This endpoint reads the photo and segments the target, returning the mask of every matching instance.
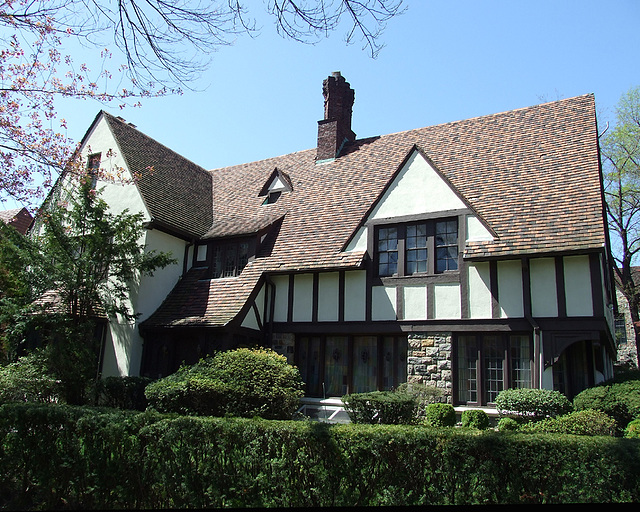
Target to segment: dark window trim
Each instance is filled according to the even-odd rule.
[[[219,239],[202,244],[195,244],[193,254],[193,267],[208,267],[209,271],[207,277],[209,279],[216,279],[234,277],[239,276],[247,263],[255,259],[257,244],[255,237],[239,237],[233,238]],[[232,247],[235,248],[235,261],[230,275],[225,275],[224,261],[225,249]],[[216,268],[215,267],[214,257],[217,248],[223,250],[220,272],[221,270],[221,275],[215,275]],[[247,244],[246,257],[246,261],[240,263],[239,259],[242,254],[239,249],[242,244]],[[207,248],[206,255],[206,259],[202,260],[198,259],[199,248],[205,244]]]
[[[371,243],[369,248],[372,259],[374,284],[380,284],[387,280],[411,279],[440,276],[448,274],[459,274],[462,266],[461,256],[465,245],[461,241],[461,237],[466,234],[463,226],[466,216],[466,211],[462,214],[456,210],[457,215],[444,215],[450,212],[442,212],[437,216],[420,217],[414,216],[397,218],[374,222],[368,224],[374,233],[370,237]],[[452,270],[436,271],[437,261],[436,226],[438,222],[455,221],[457,226],[457,245],[458,249],[457,268]],[[406,246],[407,234],[407,227],[425,223],[427,242],[427,272],[406,273],[407,254],[409,250]],[[397,228],[397,272],[392,275],[379,275],[379,256],[378,245],[380,229]]]
[[[453,400],[455,404],[459,405],[482,406],[493,405],[493,402],[489,402],[484,399],[486,390],[484,389],[485,383],[485,374],[487,370],[484,364],[483,342],[484,336],[493,336],[497,337],[500,349],[503,353],[503,379],[502,383],[503,389],[511,388],[512,354],[510,340],[510,336],[526,336],[529,341],[529,359],[531,366],[530,387],[533,387],[535,374],[533,341],[530,332],[523,332],[511,331],[509,332],[462,332],[454,334],[453,359],[452,361],[454,370],[453,379]],[[463,336],[466,337],[475,337],[475,343],[477,355],[476,365],[477,395],[477,401],[473,402],[469,401],[461,401],[459,397],[459,351],[460,349],[459,338]]]

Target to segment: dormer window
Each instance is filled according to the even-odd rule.
[[[272,173],[267,181],[258,195],[264,198],[262,205],[274,204],[281,196],[283,192],[289,192],[293,190],[291,181],[288,175],[276,168]]]

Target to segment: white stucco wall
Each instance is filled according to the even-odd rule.
[[[593,312],[592,289],[590,271],[589,256],[585,255],[579,256],[568,256],[563,258],[565,294],[566,304],[566,312],[568,316],[592,316]]]
[[[374,286],[372,289],[372,321],[395,320],[396,318],[396,302],[397,290],[395,286]]]
[[[319,275],[318,290],[318,321],[337,321],[339,317],[339,272],[331,272],[329,273],[323,273]]]
[[[552,258],[537,258],[530,260],[530,275],[531,291],[532,313],[533,317],[558,317],[557,293],[555,269],[555,260]]]
[[[473,263],[468,266],[468,288],[469,310],[470,318],[475,318],[479,319],[492,317],[492,299],[490,281],[490,266],[488,262],[482,262],[480,263]]]
[[[313,295],[313,274],[300,274],[294,276],[294,290],[293,313],[293,321],[297,322],[301,321],[310,322],[312,319]]]
[[[424,285],[417,285],[415,286],[405,286],[403,289],[403,302],[404,306],[403,317],[404,320],[423,320],[427,318],[427,287]]]
[[[520,318],[524,316],[523,288],[522,275],[522,265],[520,260],[511,260],[497,262],[498,284],[498,296],[500,308],[500,314],[502,318]]]
[[[410,157],[369,217],[369,219],[380,219],[466,208],[465,204],[421,154],[414,152]]]
[[[436,284],[434,287],[434,301],[435,319],[461,319],[461,304],[460,285],[457,283],[447,283],[445,284]]]
[[[345,306],[344,317],[346,321],[365,321],[366,296],[366,271],[359,271],[345,271]]]
[[[286,322],[288,313],[289,276],[283,275],[281,276],[273,276],[272,281],[275,287],[274,312],[274,321],[279,322]]]

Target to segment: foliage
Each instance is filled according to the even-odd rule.
[[[535,421],[548,417],[552,417],[569,413],[572,409],[572,404],[561,392],[543,389],[523,388],[513,388],[501,391],[496,398],[495,403],[496,408],[501,416],[513,416]]]
[[[631,438],[640,439],[640,419],[637,419],[630,422],[625,429],[624,434],[624,438]]]
[[[36,352],[20,358],[15,362],[0,367],[0,403],[13,402],[26,402],[47,403],[58,402],[61,395],[60,384],[51,374],[48,367],[46,358],[42,352]]]
[[[409,382],[399,385],[396,391],[402,393],[408,393],[414,395],[418,403],[418,406],[416,410],[417,417],[420,419],[424,419],[426,408],[428,404],[442,402],[444,399],[444,390],[428,383],[418,382]]]
[[[428,405],[426,408],[425,423],[433,427],[451,427],[456,425],[456,415],[454,407],[450,404],[442,403],[434,403]]]
[[[546,434],[524,435],[515,432],[508,435],[492,431],[472,432],[467,429],[437,429],[400,425],[333,425],[311,422],[254,419],[168,416],[156,413],[70,407],[15,404],[0,406],[0,474],[0,507],[7,509],[121,509],[296,508],[500,504],[637,503],[640,499],[640,441],[633,439]]]
[[[145,411],[148,404],[145,395],[145,388],[154,380],[147,377],[135,376],[121,377],[111,376],[98,380],[95,384],[94,392],[96,405],[120,409]]]
[[[26,342],[36,334],[48,360],[48,367],[52,375],[61,382],[61,391],[66,401],[77,404],[85,401],[88,384],[97,377],[100,340],[96,336],[96,324],[109,316],[127,320],[136,318],[129,308],[129,292],[142,276],[175,261],[168,253],[145,251],[141,241],[144,231],[142,214],[131,214],[126,210],[116,215],[110,212],[106,203],[100,197],[100,193],[92,188],[91,180],[88,176],[66,193],[66,202],[57,201],[53,195],[37,217],[36,231],[21,243],[19,257],[12,260],[12,271],[31,286],[29,295],[20,291],[12,295],[7,293],[0,303],[0,320],[11,326],[5,338],[7,354],[19,354],[33,348]]]
[[[615,419],[619,431],[622,431],[630,421],[640,417],[640,381],[636,380],[631,380],[618,383],[605,384],[586,389],[574,397],[573,403],[576,410],[594,409],[602,412],[610,416]]]
[[[286,358],[269,349],[251,349],[241,348],[212,355],[191,366],[183,366],[176,373],[147,385],[145,392],[149,405],[162,412],[174,412],[186,414],[219,416],[232,415],[247,417],[259,416],[264,418],[281,419],[291,417],[299,405],[299,400],[303,394],[303,383],[297,368],[288,364]]]
[[[241,33],[256,34],[255,22],[240,1],[134,0],[114,2],[103,0],[0,0],[0,80],[2,84],[0,99],[0,198],[10,196],[22,203],[39,201],[61,171],[74,174],[85,167],[73,141],[66,136],[66,121],[57,114],[60,100],[96,100],[102,103],[117,102],[120,108],[130,105],[138,106],[143,98],[181,92],[182,88],[194,82],[209,64],[209,56],[220,47],[232,44]],[[299,2],[294,0],[270,0],[265,6],[267,13],[273,17],[278,33],[298,41],[310,42],[335,30],[348,20],[351,24],[347,32],[347,42],[360,35],[373,57],[380,50],[379,36],[387,21],[402,13],[401,0],[351,0]],[[89,62],[79,62],[74,58],[81,51],[88,56]],[[83,49],[67,53],[69,48]]]
[[[418,406],[416,397],[412,394],[396,391],[376,391],[365,393],[355,393],[343,396],[342,401],[351,421],[355,423],[376,424],[411,424],[417,421],[416,411]]]
[[[621,97],[616,109],[616,123],[614,128],[601,136],[601,153],[603,157],[603,171],[607,217],[612,240],[613,267],[622,292],[627,300],[635,332],[637,352],[640,358],[640,328],[638,324],[640,317],[640,291],[633,277],[633,265],[640,246],[640,86],[633,87]],[[636,359],[636,368],[640,362]]]
[[[489,428],[490,424],[489,417],[486,412],[480,409],[470,409],[464,410],[461,414],[461,426],[464,427],[473,428],[479,430],[485,430]]]
[[[518,431],[525,433],[557,433],[577,435],[596,436],[614,436],[616,433],[616,423],[614,419],[602,412],[590,409],[575,411],[566,415],[545,419],[541,421],[524,425]]]
[[[508,417],[504,417],[499,419],[497,426],[498,431],[500,432],[515,431],[519,430],[520,426],[519,422],[516,419]]]

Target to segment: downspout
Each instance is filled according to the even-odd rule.
[[[542,348],[540,327],[530,314],[526,312],[525,316],[532,328],[533,333],[534,355],[534,365],[537,369],[534,373],[534,383],[533,381],[534,388],[540,389],[544,370],[542,362],[542,355],[541,350]]]

